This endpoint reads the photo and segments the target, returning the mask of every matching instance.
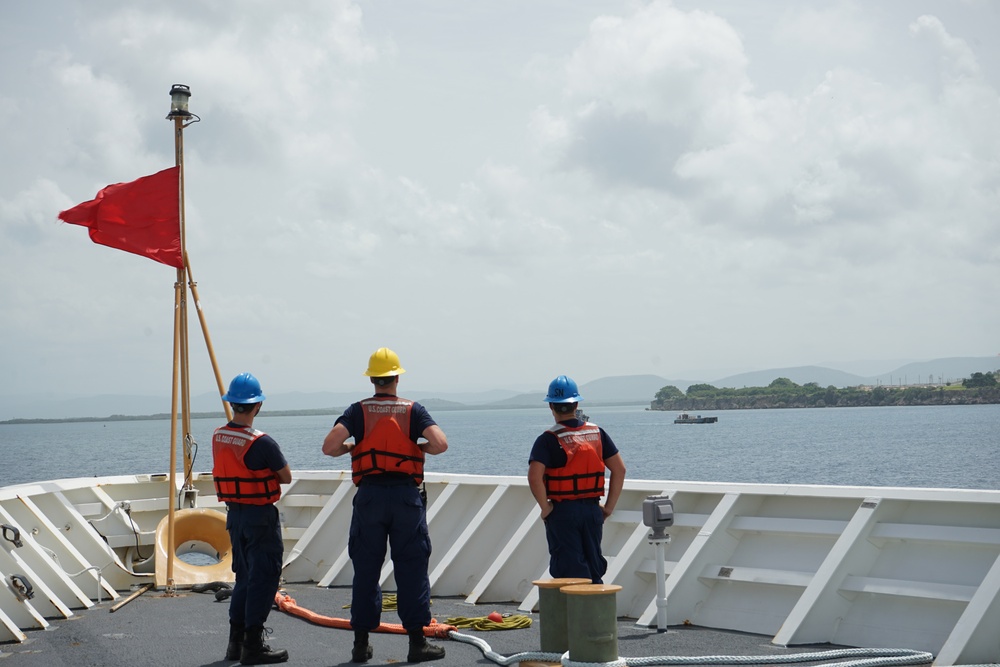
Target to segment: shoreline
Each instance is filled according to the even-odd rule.
[[[128,421],[153,421],[160,420],[169,421],[170,415],[166,413],[156,413],[148,415],[113,415],[102,417],[36,418],[17,418],[0,421],[0,426],[7,425],[109,422]],[[420,401],[423,406],[435,412],[444,411],[502,410],[539,408],[538,405],[521,404],[501,405],[466,405],[443,401],[439,403],[434,400]],[[325,408],[266,411],[266,417],[323,416],[341,415],[344,409],[334,408]],[[598,407],[647,406],[649,401],[633,401],[619,402],[596,402],[589,404]],[[191,419],[225,419],[225,414],[221,411],[191,413]],[[180,413],[176,416],[180,421]]]
[[[651,403],[631,401],[623,402],[597,402],[590,404],[591,408],[605,407],[646,406],[645,411],[673,412],[788,409],[825,408],[943,406],[966,405],[987,405],[1000,404],[1000,400],[987,400],[982,397],[965,397],[973,400],[923,401],[859,405],[833,405],[779,404],[764,405],[759,403],[739,405],[727,400],[725,406],[707,405],[676,401],[679,407],[658,405]],[[113,415],[102,417],[36,418],[18,418],[0,421],[0,426],[17,425],[141,421],[167,421],[171,418],[166,412],[147,415]],[[537,405],[470,406],[451,403],[447,405],[435,405],[429,401],[421,403],[435,411],[501,410],[538,408]],[[325,416],[341,415],[343,410],[336,408],[268,411],[267,417]],[[221,411],[192,413],[190,419],[225,419],[225,414]]]

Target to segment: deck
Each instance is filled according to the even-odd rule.
[[[604,582],[622,586],[615,603],[623,635],[635,633],[661,643],[656,632],[657,564],[642,517],[642,503],[650,494],[672,498],[676,517],[662,564],[670,630],[684,636],[694,628],[748,636],[772,649],[832,645],[926,651],[942,666],[996,662],[1000,654],[994,629],[1000,625],[1000,495],[999,491],[704,483],[628,479],[615,513],[605,523],[604,552],[610,564]],[[154,580],[150,557],[171,491],[163,474],[65,480],[0,488],[0,523],[18,530],[20,546],[15,546],[9,529],[0,540],[0,574],[8,585],[0,587],[0,652],[28,657],[24,647],[67,636],[66,628],[86,628],[110,601],[120,602],[134,585]],[[528,615],[537,610],[538,594],[532,581],[547,578],[547,552],[537,508],[523,477],[430,474],[428,521],[434,547],[429,571],[433,598],[489,611],[502,605]],[[285,549],[284,579],[304,595],[347,589],[353,573],[346,545],[353,491],[348,472],[299,470],[280,501]],[[185,609],[170,613],[181,629],[192,618],[190,645],[205,633],[205,650],[224,629]],[[160,606],[171,609],[202,597],[166,599],[154,591],[129,604],[110,618],[146,618],[133,610]],[[158,627],[95,630],[95,635],[128,643],[162,630]],[[197,506],[218,509],[209,474],[196,474]],[[631,638],[621,651],[626,656],[671,648]],[[34,586],[34,599],[20,599],[9,579],[17,573]],[[381,579],[384,590],[394,590],[392,563],[385,563]],[[280,638],[286,623],[276,618],[274,644],[294,649]],[[495,649],[507,655],[522,649],[501,645]],[[708,642],[710,653],[728,653]],[[514,637],[520,633],[504,632],[489,637]]]
[[[184,591],[167,598],[161,592],[149,591],[111,614],[112,602],[105,602],[73,618],[57,621],[44,630],[30,630],[24,642],[0,645],[0,664],[46,667],[79,667],[85,665],[108,667],[176,667],[180,666],[227,667],[238,663],[223,660],[228,637],[227,602],[217,603],[213,594]],[[621,619],[617,627],[620,657],[643,658],[663,656],[757,656],[767,666],[771,657],[787,660],[788,656],[838,648],[829,645],[789,648],[775,646],[764,636],[680,626],[661,633],[654,628],[639,628],[629,619]],[[316,625],[275,609],[266,623],[273,631],[268,641],[273,648],[285,648],[291,655],[287,665],[349,666],[352,632]],[[485,642],[493,652],[508,658],[540,650],[538,614],[527,614],[533,620],[530,628],[499,631],[458,630],[460,634]],[[285,588],[299,605],[327,616],[349,618],[350,589],[338,588],[328,589],[298,584]],[[432,598],[432,613],[439,622],[458,617],[483,617],[493,612],[521,614],[513,604],[470,605],[461,598]],[[476,644],[450,639],[431,639],[446,647],[446,658],[426,664],[447,667],[502,664],[487,657]],[[391,665],[406,663],[407,641],[404,635],[376,633],[370,637],[375,653],[368,665]],[[383,622],[398,623],[395,611],[384,611]]]

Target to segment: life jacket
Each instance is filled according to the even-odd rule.
[[[411,476],[418,486],[423,480],[424,453],[410,437],[410,420],[413,401],[392,396],[376,396],[360,402],[364,417],[364,435],[352,450],[352,480],[357,486],[365,475],[377,475],[385,473],[404,473]]]
[[[567,458],[567,464],[558,468],[547,468],[544,476],[546,492],[549,499],[556,501],[589,498],[598,498],[604,495],[605,467],[602,454],[602,442],[599,428],[594,424],[585,421],[581,426],[569,427],[558,423],[548,429],[557,439]]]
[[[248,469],[244,461],[247,453],[255,441],[266,434],[253,428],[233,427],[227,425],[219,428],[214,432],[212,441],[213,455],[213,476],[218,500],[222,502],[235,502],[244,504],[261,505],[273,504],[280,498],[281,492],[279,481],[271,469],[255,470]]]

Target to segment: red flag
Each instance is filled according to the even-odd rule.
[[[179,192],[179,167],[175,166],[149,176],[142,177],[132,182],[113,184],[102,189],[94,199],[59,213],[58,218],[68,223],[89,227],[89,236],[93,242],[147,257],[175,268],[183,268],[180,237]]]

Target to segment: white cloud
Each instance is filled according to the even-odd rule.
[[[981,71],[974,55],[964,40],[952,37],[938,18],[928,15],[923,15],[910,25],[911,32],[918,37],[928,33],[941,49],[942,59],[945,64],[947,74],[954,78],[960,78],[964,76],[978,76]]]
[[[774,27],[773,38],[786,46],[790,55],[796,52],[814,52],[818,50],[823,52],[860,53],[878,46],[872,19],[866,17],[862,6],[854,2],[837,2],[824,7],[820,7],[797,3],[779,17]]]
[[[698,11],[682,12],[666,2],[658,1],[638,8],[633,15],[626,17],[599,17],[592,22],[587,39],[573,52],[566,66],[566,93],[573,97],[610,104],[616,114],[643,113],[655,122],[699,127],[701,114],[727,104],[727,100],[750,85],[745,76],[746,60],[739,37],[731,26],[717,16]]]
[[[274,391],[357,388],[357,370],[374,347],[387,344],[429,371],[428,385],[445,388],[467,377],[467,355],[482,347],[493,351],[481,373],[497,386],[530,384],[563,371],[581,379],[652,371],[670,378],[679,368],[788,366],[830,360],[990,354],[999,319],[988,304],[1000,257],[997,59],[978,31],[997,25],[989,6],[951,5],[924,17],[900,3],[830,5],[714,3],[711,12],[677,3],[590,0],[572,5],[532,4],[532,25],[524,26],[522,6],[444,4],[434,13],[418,1],[397,10],[353,2],[249,3],[237,14],[223,2],[140,5],[109,0],[87,6],[62,0],[58,22],[46,23],[47,10],[23,8],[0,31],[6,86],[0,91],[1,151],[9,157],[0,180],[0,265],[10,290],[0,298],[0,344],[23,352],[0,361],[13,392],[36,391],[60,381],[67,391],[102,392],[169,383],[173,272],[149,261],[89,243],[83,229],[55,223],[57,211],[94,196],[101,186],[155,172],[174,160],[168,91],[173,82],[190,85],[199,122],[185,129],[187,244],[224,375],[261,365]],[[550,323],[562,313],[587,323],[572,337]],[[207,371],[199,358],[195,372],[204,389]]]

